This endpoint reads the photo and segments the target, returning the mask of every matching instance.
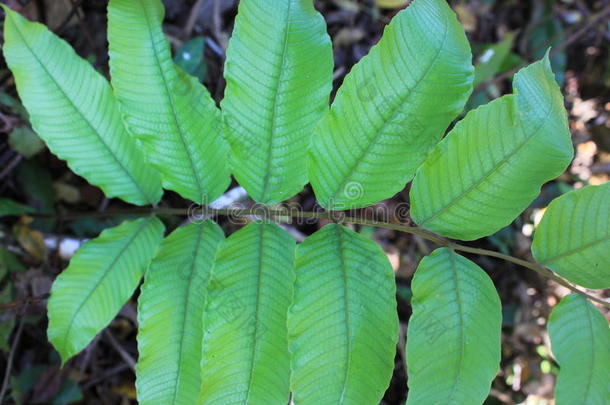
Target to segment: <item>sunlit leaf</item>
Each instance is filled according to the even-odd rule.
[[[588,288],[610,288],[610,183],[598,186],[588,186],[582,189],[570,192],[558,198],[551,203],[545,213],[534,235],[534,240],[532,246],[532,252],[536,260],[571,281]]]
[[[441,248],[424,258],[419,265],[412,282],[413,296],[412,300],[413,314],[409,321],[407,339],[408,405],[463,404],[475,405],[483,403],[489,393],[491,382],[499,370],[501,350],[501,333],[502,311],[499,298],[492,282],[485,272],[474,263],[446,248]]]
[[[288,319],[292,374],[291,379],[294,405],[378,405],[388,385],[392,374],[398,334],[398,322],[396,310],[396,289],[392,268],[385,254],[379,246],[371,240],[340,225],[327,225],[306,239],[297,249],[295,269],[296,277],[294,296]]]

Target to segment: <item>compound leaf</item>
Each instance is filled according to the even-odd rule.
[[[482,404],[489,394],[491,382],[499,370],[501,350],[501,325],[502,317],[500,300],[492,282],[485,272],[475,264],[447,248],[440,248],[422,260],[415,273],[412,283],[412,297],[413,314],[409,322],[407,335],[408,395],[407,405],[462,404]]]
[[[331,108],[319,124],[312,139],[309,174],[317,199],[323,207],[336,210],[368,206],[399,192],[412,177],[430,149],[439,141],[449,124],[462,110],[472,90],[473,72],[470,49],[465,33],[445,0],[414,0],[409,7],[395,16],[379,42],[352,70],[339,90]]]
[[[105,230],[97,238],[87,242],[79,249],[67,268],[59,275],[53,285],[48,304],[48,315],[49,319],[48,334],[49,339],[61,356],[63,363],[86,347],[99,331],[106,327],[137,288],[141,278],[153,257],[163,236],[164,226],[157,218],[151,218],[125,222],[118,226]]]
[[[441,141],[418,170],[411,191],[412,217],[421,226],[449,237],[465,240],[471,240],[489,235],[507,225],[530,204],[538,194],[543,183],[561,174],[572,160],[573,152],[562,95],[556,83],[547,56],[541,61],[534,63],[518,72],[514,79],[514,94],[504,96],[472,111]]]
[[[280,202],[299,192],[307,182],[306,153],[314,127],[328,107],[329,96],[332,86],[333,57],[331,44],[323,17],[314,9],[312,0],[241,0],[239,6],[239,11],[227,53],[225,76],[227,83],[224,99],[221,104],[224,116],[226,138],[231,142],[234,175],[239,182],[257,202],[269,204]]]
[[[582,189],[570,192],[558,198],[551,203],[545,213],[535,233],[532,248],[533,255],[538,262],[550,268],[557,273],[571,281],[585,287],[599,289],[610,288],[610,182],[599,186],[587,186]]]
[[[286,320],[288,307],[292,296],[293,268],[295,240],[278,226],[270,223],[252,223],[230,236],[222,243],[216,257],[211,280],[208,289],[208,299],[203,319],[204,331],[202,369],[202,389],[199,403],[206,405],[248,404],[253,405],[286,405],[289,397],[289,361]]]
[[[108,36],[112,84],[129,128],[143,143],[150,161],[161,172],[164,186],[197,203],[211,202],[225,191],[230,181],[228,162],[229,146],[220,134],[220,113],[207,90],[197,79],[186,74],[174,64],[169,44],[162,30],[164,7],[160,0],[111,0],[108,9]]]
[[[552,351],[560,366],[560,370],[555,389],[555,398],[557,405],[606,405],[610,396],[610,330],[607,321],[588,300],[578,294],[572,294],[564,297],[561,301],[553,310],[549,320],[548,329],[551,341]]]
[[[145,157],[137,144],[124,127],[116,100],[108,83],[89,63],[77,56],[72,48],[41,24],[29,22],[17,13],[3,5],[6,15],[4,30],[5,41],[3,51],[8,65],[13,73],[19,94],[30,115],[32,126],[54,154],[65,160],[73,171],[91,183],[101,188],[108,197],[118,197],[128,202],[140,205],[155,203],[159,200],[162,192],[159,174],[146,163]]]
[[[339,225],[328,225],[306,239],[297,249],[295,265],[296,278],[293,304],[289,311],[288,321],[292,376],[290,381],[295,405],[334,405],[339,404],[378,405],[389,383],[394,367],[394,359],[398,333],[398,322],[396,308],[394,275],[386,255],[378,245],[366,237]]]
[[[139,361],[136,368],[138,400],[140,404],[189,405],[197,403],[201,385],[200,368],[203,332],[202,317],[207,288],[217,247],[224,238],[223,230],[210,219],[201,224],[195,223],[177,229],[163,241],[145,276],[142,292],[138,301],[138,321],[139,325],[138,340]]]

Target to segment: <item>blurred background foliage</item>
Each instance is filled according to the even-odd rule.
[[[47,341],[45,306],[52,281],[84,241],[125,218],[104,219],[89,215],[67,218],[67,212],[98,212],[127,207],[119,201],[106,199],[101,191],[70,172],[65,163],[51,155],[29,125],[28,115],[18,99],[11,74],[0,59],[0,214],[11,214],[0,221],[0,404],[135,404],[133,365],[137,355],[135,298],[128,302],[107,330],[100,334],[86,350],[61,369],[58,355]],[[465,110],[473,109],[511,90],[510,78],[521,67],[543,56],[549,47],[556,76],[563,89],[576,153],[575,161],[561,177],[545,186],[539,198],[514,223],[490,237],[472,242],[473,246],[493,249],[527,259],[533,231],[550,200],[574,188],[607,182],[610,177],[610,0],[452,0],[452,4],[471,41],[475,67],[475,90]],[[550,352],[545,325],[550,309],[567,291],[527,271],[488,257],[472,257],[479,265],[488,270],[503,300],[503,362],[486,404],[553,404],[552,391],[557,367]],[[203,82],[218,102],[223,96],[222,66],[236,11],[236,0],[166,0],[167,13],[165,28],[174,49],[176,63]],[[409,0],[316,0],[316,7],[324,14],[335,49],[335,90],[354,64],[378,41],[385,25]],[[108,75],[105,0],[3,0],[8,5],[34,20],[42,21],[63,38],[104,75]],[[407,395],[404,338],[410,311],[410,280],[419,260],[435,247],[417,236],[366,227],[358,229],[382,244],[394,268],[397,280],[401,335],[392,382],[382,403],[388,405],[403,404]],[[284,225],[300,240],[323,224]],[[316,204],[309,188],[291,200],[307,210]],[[408,188],[393,198],[380,203],[376,208],[391,208],[408,201]],[[160,205],[170,207],[188,207],[188,203],[169,191]],[[227,199],[247,206],[251,202],[234,186]],[[178,225],[182,219],[168,217],[163,219],[169,227]],[[48,218],[30,218],[30,212],[52,215]],[[228,234],[237,226],[220,221]],[[608,298],[610,291],[596,291],[597,296]],[[410,221],[406,213],[395,221]],[[354,214],[371,215],[372,210]]]

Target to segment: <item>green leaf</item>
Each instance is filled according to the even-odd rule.
[[[553,310],[550,316],[548,327],[553,354],[560,366],[560,370],[555,389],[555,399],[557,405],[607,405],[610,397],[610,331],[607,320],[592,304],[579,294],[572,294],[564,297],[561,301]]]
[[[216,251],[224,236],[222,229],[210,219],[201,224],[195,223],[179,228],[163,241],[157,254],[146,273],[138,303],[138,321],[139,325],[138,340],[139,361],[136,368],[138,400],[140,404],[189,405],[197,403],[201,385],[200,366],[203,333],[202,318],[207,288]]]
[[[26,269],[25,267],[14,254],[4,248],[0,247],[0,280],[4,278],[7,273],[18,271],[25,271]]]
[[[572,282],[588,288],[602,289],[610,288],[610,182],[599,186],[587,186],[582,189],[570,192],[554,200],[547,209],[535,233],[532,248],[533,255],[536,260]]]
[[[205,43],[205,38],[201,36],[198,36],[184,43],[176,53],[174,60],[177,66],[183,69],[188,74],[198,78],[200,82],[203,81],[207,73],[207,66],[204,59]]]
[[[111,0],[108,9],[108,36],[112,84],[129,129],[142,141],[150,161],[162,174],[164,186],[197,203],[211,202],[225,191],[230,181],[228,162],[229,147],[220,135],[220,113],[210,95],[203,85],[176,67],[172,59],[170,47],[162,29],[164,10],[161,0]]]
[[[16,99],[5,92],[0,91],[0,106],[7,108],[10,111],[20,116],[24,121],[29,122],[29,114],[20,102]]]
[[[396,15],[386,29],[381,40],[352,70],[339,90],[331,108],[317,127],[311,145],[309,176],[318,201],[325,208],[338,210],[364,207],[390,197],[402,190],[425,158],[427,153],[441,138],[450,122],[461,112],[472,90],[473,71],[470,48],[465,33],[445,0],[414,0],[409,7]]]
[[[14,76],[19,94],[31,117],[32,126],[54,154],[66,161],[73,171],[104,191],[108,197],[118,197],[133,204],[144,205],[157,202],[161,195],[159,174],[147,165],[144,156],[135,140],[130,137],[122,122],[117,103],[113,96],[110,85],[89,63],[77,56],[72,48],[42,25],[28,21],[4,5],[6,16],[4,27],[5,42],[3,48],[4,55]]]
[[[408,405],[463,404],[482,404],[489,394],[491,382],[499,370],[501,351],[501,333],[502,311],[499,297],[490,278],[480,267],[449,249],[441,247],[421,261],[412,281],[412,300],[413,314],[409,322],[407,335]]]
[[[478,62],[475,66],[474,86],[475,90],[479,85],[492,79],[498,74],[504,62],[510,53],[515,38],[513,33],[508,33],[500,42],[486,48],[478,58]]]
[[[573,151],[562,95],[555,81],[547,58],[520,70],[514,77],[514,94],[504,96],[472,111],[441,141],[418,170],[410,192],[412,205],[411,212],[412,218],[421,226],[446,236],[464,240],[471,240],[492,234],[514,220],[538,195],[542,184],[560,175],[571,162]]]
[[[260,203],[271,204],[283,201],[299,192],[307,182],[306,153],[314,127],[328,107],[329,96],[332,86],[332,73],[333,63],[332,48],[323,17],[314,9],[312,0],[241,0],[239,6],[239,11],[228,50],[225,65],[225,76],[227,83],[224,99],[221,104],[225,122],[225,134],[231,144],[234,176],[255,201]]]
[[[11,346],[10,337],[15,325],[15,315],[7,311],[7,312],[0,313],[0,351],[8,352]],[[13,299],[13,284],[9,279],[0,290],[0,304],[9,304]],[[0,281],[5,277],[7,268],[2,265],[3,253],[10,254],[10,253],[0,248]]]
[[[286,320],[288,307],[292,299],[293,267],[295,240],[278,226],[270,223],[252,223],[230,236],[222,243],[216,256],[211,281],[208,288],[208,298],[203,320],[204,331],[202,367],[202,388],[199,404],[208,405],[248,404],[253,405],[285,405],[289,398],[289,361]]]
[[[79,384],[75,381],[71,379],[66,379],[63,383],[58,393],[54,397],[50,405],[66,405],[76,403],[83,401],[84,398],[82,389]]]
[[[66,269],[57,278],[53,285],[48,304],[49,327],[47,333],[49,339],[61,356],[62,364],[86,347],[99,331],[108,325],[136,289],[144,272],[152,259],[163,236],[164,226],[159,220],[154,218],[127,221],[117,227],[108,229],[101,233],[99,237],[84,244],[77,252]]]
[[[24,214],[33,212],[35,210],[28,206],[18,203],[6,198],[0,198],[0,217],[9,216],[19,216]]]
[[[293,303],[289,311],[288,320],[292,375],[291,386],[295,405],[334,405],[338,404],[377,405],[383,396],[392,375],[398,334],[398,321],[396,307],[396,290],[392,268],[385,254],[379,246],[368,238],[339,225],[328,225],[306,239],[297,249],[295,265],[296,279]]]
[[[20,189],[27,198],[28,205],[34,208],[36,212],[43,214],[52,215],[48,218],[37,218],[31,223],[31,228],[46,232],[53,232],[57,220],[52,216],[56,214],[55,203],[55,193],[53,187],[53,179],[49,170],[46,168],[35,159],[31,159],[22,162],[17,169],[17,179]]]
[[[29,127],[19,127],[12,131],[9,136],[9,143],[12,148],[26,158],[30,158],[40,152],[44,147],[44,145],[38,136]]]

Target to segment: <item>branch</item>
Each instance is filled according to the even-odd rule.
[[[61,220],[77,219],[85,217],[109,217],[119,215],[165,215],[190,216],[201,219],[212,216],[223,216],[239,218],[273,218],[286,220],[291,219],[324,219],[338,223],[345,223],[389,229],[415,235],[441,246],[450,248],[454,250],[469,253],[501,259],[532,270],[544,277],[553,281],[575,293],[579,294],[598,304],[610,309],[610,302],[601,299],[591,295],[558,276],[549,269],[542,265],[490,250],[476,248],[460,244],[422,228],[349,216],[342,212],[337,211],[309,212],[293,210],[271,209],[263,205],[248,209],[214,209],[207,206],[199,206],[196,210],[190,209],[159,208],[149,209],[143,208],[127,210],[109,210],[104,212],[78,213],[58,216]],[[46,217],[57,217],[57,215],[37,214],[33,216]]]

